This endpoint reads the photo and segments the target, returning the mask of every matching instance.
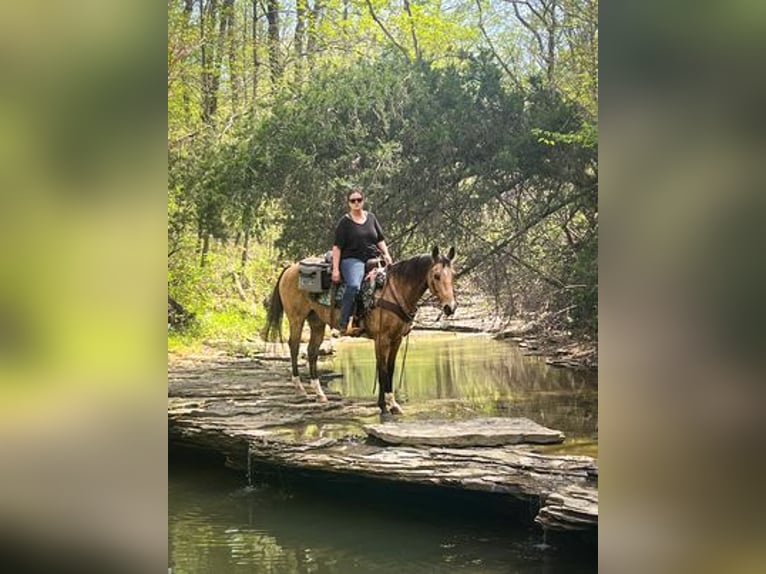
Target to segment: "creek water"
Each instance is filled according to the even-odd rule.
[[[403,574],[464,572],[481,573],[576,573],[597,571],[595,544],[545,540],[540,529],[531,523],[530,509],[508,507],[489,495],[483,500],[448,491],[441,493],[396,488],[380,483],[357,484],[313,476],[272,478],[267,482],[256,480],[248,487],[248,478],[218,468],[171,463],[169,478],[169,565],[173,573],[232,573],[309,574],[382,573]],[[567,434],[564,445],[539,449],[597,455],[597,374],[550,367],[540,358],[524,356],[516,346],[481,336],[441,334],[413,334],[408,346],[402,379],[397,371],[394,383],[408,418],[468,418],[478,416],[524,416]],[[343,340],[336,345],[336,355],[322,366],[342,375],[329,378],[329,388],[339,390],[346,397],[373,402],[374,356],[370,341]],[[405,349],[402,345],[397,366],[401,365]]]
[[[527,417],[544,426],[563,431],[567,438],[564,444],[539,450],[597,456],[597,373],[593,370],[574,370],[549,366],[542,357],[525,355],[517,345],[482,335],[422,332],[413,334],[400,348],[393,382],[397,399],[405,408],[405,418],[413,419],[434,418],[460,419],[480,416]],[[359,340],[345,340],[337,345],[334,357],[325,364],[329,369],[341,375],[329,380],[330,388],[339,390],[343,396],[360,400],[376,400],[374,350],[371,341]]]

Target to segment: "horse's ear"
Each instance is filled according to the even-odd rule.
[[[439,253],[439,249],[438,245],[434,245],[432,252],[432,258],[435,260],[437,260]]]
[[[455,248],[456,247],[452,246],[449,251],[447,256],[450,261],[451,261],[454,259],[455,253]]]

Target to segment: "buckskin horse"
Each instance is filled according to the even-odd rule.
[[[377,293],[372,307],[363,318],[363,336],[374,340],[377,372],[379,383],[378,405],[382,413],[401,414],[403,409],[395,400],[393,390],[393,377],[396,357],[403,337],[409,333],[420,299],[427,289],[438,299],[443,312],[448,316],[454,313],[457,305],[453,289],[453,273],[454,246],[445,257],[436,245],[430,254],[419,255],[397,262],[387,269],[386,282]],[[320,402],[328,402],[318,379],[317,362],[319,348],[324,338],[326,324],[338,329],[340,310],[332,306],[323,305],[309,297],[308,293],[299,289],[299,264],[294,263],[283,270],[272,293],[264,336],[265,340],[273,340],[277,334],[281,340],[281,326],[283,315],[287,315],[290,330],[288,341],[291,356],[292,380],[298,393],[307,395],[298,373],[298,356],[301,333],[306,320],[310,326],[310,337],[307,351],[311,388]]]

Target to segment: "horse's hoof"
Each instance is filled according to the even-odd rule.
[[[293,383],[297,394],[304,397],[308,396],[308,394],[305,389],[302,383],[301,382],[299,377],[293,377],[292,380]]]
[[[323,404],[328,402],[328,399],[325,394],[318,379],[311,379],[311,387],[316,395],[318,402]]]
[[[400,415],[404,413],[400,406],[396,401],[393,393],[385,393],[384,397],[385,403],[385,407],[387,411],[394,415]]]

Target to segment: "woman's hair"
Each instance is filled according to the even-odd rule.
[[[356,193],[360,194],[363,199],[364,199],[364,194],[361,187],[359,186],[355,186],[348,192],[347,193],[347,201],[350,199],[351,195]]]

